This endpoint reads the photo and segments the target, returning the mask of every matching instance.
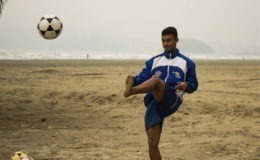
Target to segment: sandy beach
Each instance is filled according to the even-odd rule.
[[[0,67],[0,160],[9,159],[14,152],[21,150],[29,154],[36,160],[63,160],[67,159],[76,160],[148,160],[147,140],[144,127],[144,118],[145,108],[143,104],[143,95],[132,96],[126,99],[122,96],[124,89],[124,81],[127,74],[133,73],[137,74],[144,66],[144,61],[81,60],[48,60],[8,61],[0,60]],[[183,104],[176,113],[165,120],[160,146],[163,159],[168,160],[260,160],[260,122],[259,118],[260,108],[260,61],[196,61],[197,67],[197,75],[199,82],[199,89],[193,94],[185,94]]]

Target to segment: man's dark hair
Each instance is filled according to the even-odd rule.
[[[170,34],[174,36],[175,38],[179,38],[178,37],[177,29],[174,27],[170,27],[172,26],[168,27],[164,29],[163,28],[162,35],[170,35]]]

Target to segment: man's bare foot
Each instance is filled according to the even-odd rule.
[[[130,75],[128,75],[125,81],[125,85],[126,87],[124,93],[124,97],[128,97],[132,95],[132,88],[134,81],[134,77]]]

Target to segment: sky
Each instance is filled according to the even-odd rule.
[[[74,1],[62,0],[8,0],[6,5],[0,18],[0,51],[16,50],[35,51],[62,51],[73,52],[82,51],[86,52],[125,53],[155,54],[163,51],[161,43],[161,32],[165,27],[174,26],[177,28],[180,40],[177,46],[182,52],[189,54],[198,54],[208,56],[213,55],[217,56],[219,55],[260,56],[260,0],[108,0],[78,0]],[[60,36],[54,40],[46,40],[41,37],[37,30],[37,24],[41,17],[47,14],[53,14],[60,18],[64,27]]]

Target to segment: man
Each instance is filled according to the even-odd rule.
[[[146,107],[145,122],[146,132],[148,137],[149,151],[149,155],[151,160],[161,160],[161,155],[158,147],[162,130],[163,122],[164,118],[174,113],[179,107],[182,103],[183,99],[183,95],[185,92],[190,93],[194,92],[197,89],[198,85],[195,68],[195,63],[191,60],[180,53],[176,46],[178,39],[179,41],[177,31],[175,27],[166,27],[162,32],[162,44],[164,48],[164,52],[152,58],[146,62],[146,66],[139,75],[135,76],[128,75],[126,79],[126,88],[124,92],[124,96],[128,97],[132,95],[137,94],[147,93],[144,98],[144,102]]]

